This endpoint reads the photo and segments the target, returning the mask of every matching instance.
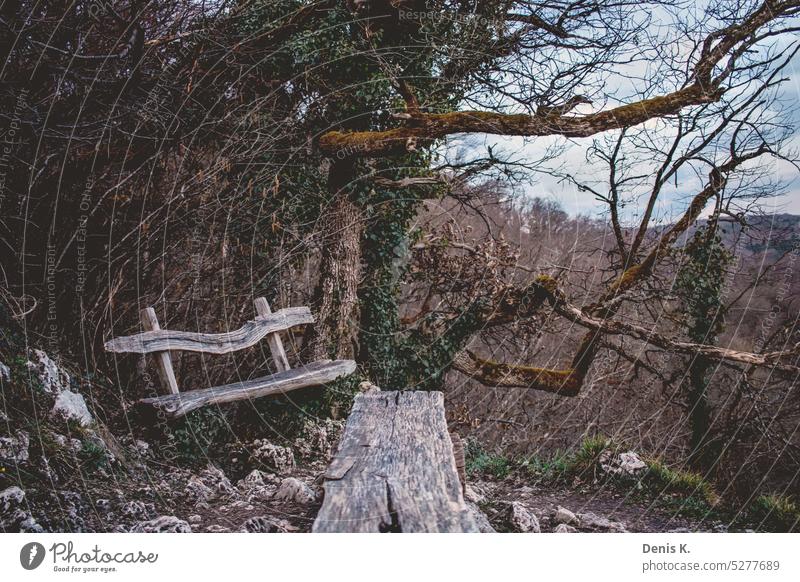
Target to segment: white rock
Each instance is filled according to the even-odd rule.
[[[82,395],[72,392],[68,390],[64,390],[57,395],[56,401],[51,413],[53,417],[68,420],[75,420],[83,426],[87,427],[91,425],[93,421],[91,414]]]
[[[252,533],[287,533],[290,529],[289,524],[283,520],[274,519],[268,516],[258,516],[249,519],[243,524],[240,530],[241,532]]]
[[[589,529],[616,532],[623,532],[627,531],[624,525],[620,522],[615,522],[591,512],[577,514],[581,527]]]
[[[258,470],[254,470],[237,483],[237,489],[245,495],[248,501],[266,501],[272,498],[277,490],[278,478],[273,475],[264,473]]]
[[[135,449],[141,456],[145,456],[149,454],[150,450],[150,446],[147,442],[140,440],[135,440],[133,444]]]
[[[578,518],[574,513],[567,509],[561,506],[558,506],[553,518],[553,521],[558,524],[577,525],[579,524]]]
[[[328,419],[318,422],[307,422],[302,431],[302,436],[298,437],[293,443],[293,447],[301,458],[320,458],[326,460],[331,456],[334,447],[339,440],[341,434],[344,426],[344,422]]]
[[[130,529],[130,533],[191,533],[192,529],[187,522],[174,516],[160,516],[155,519],[143,522],[139,522]]]
[[[81,450],[82,444],[80,440],[73,438],[69,438],[63,435],[57,434],[52,435],[54,441],[63,448],[71,450],[77,452]]]
[[[200,474],[200,479],[218,495],[231,495],[236,493],[235,489],[228,478],[221,469],[213,465],[208,465]]]
[[[0,382],[11,381],[11,371],[9,367],[4,364],[5,363],[0,362]]]
[[[483,502],[485,500],[485,496],[475,487],[469,484],[466,484],[464,496],[466,501],[476,504]]]
[[[604,472],[611,475],[622,476],[634,476],[647,469],[646,463],[635,453],[631,451],[621,453],[617,455],[610,450],[606,450],[599,456],[599,465]]]
[[[19,429],[13,437],[4,437],[0,438],[0,459],[9,464],[13,464],[25,462],[29,459],[29,449],[30,439],[28,433]]]
[[[25,508],[25,492],[15,485],[0,492],[0,531],[7,532],[22,532],[37,533],[43,531],[40,525],[34,520],[32,516]]]
[[[381,391],[380,387],[368,381],[362,381],[359,385],[359,391],[363,393],[372,393]]]
[[[537,517],[523,505],[518,502],[512,502],[508,510],[508,518],[511,525],[518,531],[524,533],[541,533],[540,525]]]
[[[211,533],[229,533],[231,530],[227,527],[216,524],[212,524],[214,525],[210,525],[206,528],[206,532]]]
[[[274,496],[275,499],[279,500],[292,501],[301,504],[305,504],[312,503],[316,497],[312,489],[307,485],[298,479],[290,477],[283,480],[280,484]]]
[[[216,497],[215,491],[204,483],[197,475],[192,475],[185,486],[187,496],[190,501],[199,502],[204,502]]]
[[[260,439],[252,442],[251,456],[254,460],[267,466],[273,469],[279,474],[284,474],[292,470],[295,466],[294,454],[290,448],[276,445],[264,439]]]
[[[267,474],[259,470],[255,469],[250,472],[247,476],[237,482],[237,486],[241,491],[246,492],[254,488],[264,486],[267,482]]]
[[[558,524],[554,530],[554,533],[576,533],[577,529],[573,526],[562,523]]]
[[[30,372],[38,378],[44,390],[49,393],[58,394],[65,390],[68,390],[70,385],[70,376],[63,370],[42,350],[35,349],[33,352],[33,358],[25,364]]]
[[[491,525],[485,513],[474,503],[467,501],[466,504],[467,510],[477,524],[480,533],[496,533],[496,530]]]
[[[124,504],[122,511],[123,515],[136,520],[145,520],[155,513],[154,505],[148,504],[138,500],[130,501]]]
[[[25,492],[16,486],[12,486],[0,492],[0,513],[4,514],[14,509],[22,506],[25,496]]]

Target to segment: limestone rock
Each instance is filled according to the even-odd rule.
[[[627,476],[629,477],[637,475],[647,469],[646,463],[635,453],[631,451],[617,454],[609,450],[604,450],[599,457],[599,463],[600,467],[605,473],[615,476]]]
[[[139,521],[144,521],[150,519],[155,513],[154,505],[137,500],[125,502],[121,509],[123,516]]]
[[[509,504],[507,512],[507,519],[511,526],[517,531],[524,533],[541,533],[540,525],[537,517],[521,503],[517,502],[513,502]]]
[[[4,364],[5,363],[0,362],[0,383],[6,382],[11,380],[11,371],[9,367]]]
[[[574,513],[567,509],[559,505],[553,517],[553,521],[558,524],[576,525],[580,524],[578,518]]]
[[[211,533],[229,533],[231,530],[227,527],[216,524],[212,524],[214,525],[210,525],[206,528],[206,532]]]
[[[34,349],[31,360],[25,364],[31,374],[38,378],[45,392],[56,395],[69,388],[70,384],[70,376],[62,369],[42,350]]]
[[[187,497],[190,501],[199,502],[204,502],[215,497],[216,495],[213,489],[208,486],[196,475],[192,475],[186,484],[185,488]]]
[[[15,485],[0,492],[0,531],[5,532],[16,532],[39,533],[44,530],[35,520],[25,506],[25,492]]]
[[[331,457],[334,447],[338,442],[344,427],[344,422],[330,419],[325,419],[324,421],[316,422],[309,422],[303,427],[302,435],[294,441],[293,447],[301,458],[320,458],[326,461]]]
[[[266,516],[258,516],[249,519],[243,524],[240,531],[250,533],[285,533],[289,531],[287,527],[288,523],[283,520],[279,520]]]
[[[262,471],[256,469],[251,471],[248,475],[237,482],[237,488],[243,492],[247,492],[254,488],[266,485],[270,476]]]
[[[379,392],[382,390],[378,386],[368,381],[362,381],[359,385],[359,392],[366,393]]]
[[[152,520],[136,523],[130,530],[131,533],[191,533],[192,529],[187,522],[174,516],[160,516]]]
[[[290,501],[301,504],[308,504],[313,502],[316,497],[312,489],[307,485],[298,479],[290,477],[282,480],[274,496],[278,500]]]
[[[13,510],[22,507],[24,502],[25,494],[23,490],[16,486],[12,486],[0,492],[0,515],[4,515]]]
[[[221,469],[213,465],[208,465],[199,475],[200,479],[218,495],[227,496],[237,493],[235,489],[228,478]]]
[[[73,452],[77,452],[81,450],[82,444],[80,440],[73,438],[69,438],[63,435],[54,433],[52,436],[53,440],[60,446]]]
[[[10,465],[26,462],[29,458],[29,449],[30,439],[28,433],[19,429],[13,437],[4,437],[0,438],[0,461]]]
[[[53,417],[65,420],[72,420],[76,421],[82,426],[87,427],[91,425],[93,421],[92,415],[89,411],[83,396],[74,392],[68,390],[64,390],[57,395],[55,403],[51,413]]]
[[[559,523],[554,530],[554,533],[576,533],[577,529],[570,525],[563,523]]]
[[[150,452],[150,445],[146,442],[142,440],[134,440],[133,447],[140,456],[149,456]]]
[[[485,513],[474,503],[468,501],[466,504],[467,510],[477,524],[480,533],[496,533],[496,530],[491,525]]]
[[[579,519],[580,527],[596,531],[621,532],[627,531],[624,525],[620,522],[614,522],[605,517],[599,516],[591,512],[577,514],[577,518]]]
[[[290,448],[276,445],[264,439],[258,439],[252,443],[251,454],[251,458],[255,461],[271,468],[278,474],[284,474],[292,470],[295,466],[294,454]]]
[[[476,504],[481,503],[485,500],[485,494],[479,489],[477,485],[467,484],[465,488],[464,496],[466,501]]]

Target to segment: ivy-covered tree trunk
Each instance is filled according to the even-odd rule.
[[[723,284],[727,268],[732,258],[722,243],[715,220],[711,220],[706,226],[699,228],[683,251],[687,259],[678,275],[676,288],[683,301],[689,325],[688,335],[695,342],[710,345],[715,343],[724,323]],[[713,411],[708,392],[708,371],[712,364],[708,358],[698,355],[693,358],[689,365],[686,393],[690,429],[689,462],[694,468],[705,473],[712,471],[718,459],[719,451],[715,448],[712,421]]]
[[[707,373],[711,363],[706,357],[698,356],[691,362],[689,370],[689,385],[687,402],[689,409],[689,420],[691,432],[690,439],[690,450],[689,461],[691,465],[698,469],[706,471],[713,467],[715,459],[711,437],[712,411],[709,401],[707,390],[708,386]]]
[[[354,357],[358,331],[358,287],[361,269],[361,241],[363,230],[363,219],[361,209],[351,196],[348,188],[353,176],[353,165],[345,161],[333,163],[329,173],[329,188],[333,196],[332,204],[322,215],[324,223],[321,230],[325,235],[322,245],[319,277],[314,296],[316,322],[309,338],[310,353],[314,359]]]

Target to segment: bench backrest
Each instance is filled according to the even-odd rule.
[[[105,343],[105,349],[110,352],[121,353],[155,354],[162,385],[168,393],[179,394],[169,351],[187,351],[218,354],[225,354],[251,347],[266,337],[268,342],[273,360],[279,372],[290,370],[288,360],[279,333],[298,325],[313,323],[313,315],[308,307],[298,307],[282,309],[273,313],[266,299],[262,297],[255,300],[256,318],[245,323],[241,328],[229,332],[213,334],[166,330],[160,328],[154,309],[149,307],[141,311],[141,321],[145,331],[139,334],[115,338]]]

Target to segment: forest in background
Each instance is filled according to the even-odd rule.
[[[355,358],[359,374],[320,391],[202,411],[179,426],[181,445],[202,459],[241,439],[290,435],[305,417],[344,419],[361,379],[388,389],[444,390],[450,424],[481,455],[503,459],[553,458],[599,436],[702,476],[736,505],[766,494],[792,500],[800,488],[800,399],[797,392],[800,225],[797,217],[769,211],[791,183],[779,169],[795,165],[797,1],[724,0],[696,8],[691,2],[484,0],[212,0],[34,2],[5,0],[0,5],[0,124],[5,146],[0,152],[0,357],[13,373],[4,384],[5,431],[40,422],[25,363],[35,347],[66,363],[95,415],[115,435],[140,433],[130,404],[160,391],[143,358],[106,353],[104,341],[140,331],[139,310],[152,305],[163,328],[213,332],[233,330],[252,317],[253,298],[266,296],[274,307],[310,305],[318,323],[286,339],[292,365],[326,357]],[[234,356],[175,355],[175,370],[182,387],[205,387],[261,375],[272,363],[264,345]],[[570,216],[550,196],[536,196],[538,176],[555,178],[605,207],[595,216]],[[519,150],[458,138],[475,135],[520,136]],[[577,146],[585,155],[584,173],[563,164],[564,154]]]

